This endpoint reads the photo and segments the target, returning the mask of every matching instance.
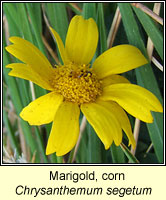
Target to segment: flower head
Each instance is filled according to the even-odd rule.
[[[12,69],[9,75],[29,80],[50,91],[49,93],[35,100],[22,110],[20,116],[31,125],[40,125],[52,122],[53,123],[46,150],[46,154],[50,154],[56,152],[57,156],[63,155],[69,152],[75,145],[77,141],[79,133],[79,121],[80,109],[96,132],[98,136],[107,150],[113,142],[118,146],[122,141],[122,129],[126,134],[131,145],[135,148],[135,141],[133,137],[130,123],[125,110],[130,114],[144,122],[153,123],[153,118],[150,111],[162,112],[162,106],[156,97],[149,91],[139,86],[132,84],[125,78],[118,74],[137,68],[147,63],[147,61],[140,51],[136,47],[129,45],[122,45],[116,46],[106,51],[97,58],[91,66],[90,63],[95,53],[98,41],[98,31],[96,23],[93,19],[84,20],[81,16],[74,16],[70,23],[66,39],[65,46],[57,32],[50,27],[51,32],[56,40],[59,49],[63,64],[54,68],[43,54],[33,45],[29,42],[18,37],[11,37],[10,40],[13,44],[5,49],[24,63],[15,63],[5,66]]]

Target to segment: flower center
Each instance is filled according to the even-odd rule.
[[[63,96],[65,100],[79,104],[79,105],[83,103],[93,102],[96,100],[97,96],[101,95],[102,90],[101,89],[101,81],[98,80],[96,74],[90,69],[90,65],[86,65],[84,64],[80,65],[76,65],[72,63],[70,63],[70,64],[62,66],[58,66],[55,70],[54,81],[53,79],[52,84],[55,89],[55,91]]]

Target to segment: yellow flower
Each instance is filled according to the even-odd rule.
[[[135,148],[135,141],[133,137],[130,122],[124,110],[135,117],[145,122],[152,123],[153,119],[150,111],[162,112],[162,106],[156,97],[149,91],[139,86],[132,84],[125,78],[117,74],[125,72],[143,65],[147,63],[146,59],[136,47],[129,45],[120,45],[107,50],[96,59],[90,68],[90,63],[95,53],[98,41],[98,31],[96,23],[92,18],[85,20],[80,16],[74,16],[70,23],[66,39],[65,46],[57,32],[51,28],[50,29],[55,38],[63,61],[63,65],[53,68],[44,55],[33,45],[29,42],[18,37],[11,37],[10,40],[13,44],[7,47],[6,50],[24,63],[12,63],[5,67],[11,68],[9,75],[29,80],[51,92],[35,100],[22,110],[20,116],[31,125],[40,125],[52,122],[53,123],[46,150],[46,155],[56,152],[57,156],[63,155],[69,152],[75,145],[77,141],[79,133],[79,121],[80,109],[96,132],[98,136],[105,146],[105,150],[109,148],[113,141],[118,146],[122,141],[122,129],[126,134],[131,145]]]

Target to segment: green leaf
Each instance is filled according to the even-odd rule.
[[[106,33],[105,29],[106,30],[104,19],[103,5],[102,3],[98,3],[97,14],[97,23],[99,30],[100,47],[100,54],[104,52],[106,49],[107,51],[107,44]]]
[[[3,3],[3,9],[9,25],[9,28],[10,36],[19,36],[21,32],[19,25],[17,22],[18,22],[18,15],[16,7],[16,4],[12,3]]]
[[[120,146],[123,151],[131,163],[139,163],[139,162],[136,158],[129,150],[122,142]]]
[[[44,163],[48,163],[48,161],[47,157],[45,153],[45,149],[43,144],[43,140],[40,134],[41,134],[38,127],[35,127],[35,134],[36,136],[39,149],[40,154],[41,153]]]
[[[79,145],[78,152],[76,156],[76,162],[79,163],[86,163],[88,162],[87,158],[88,152],[87,144],[88,138],[88,133],[87,126],[82,134],[81,140]]]
[[[32,43],[34,43],[34,39],[31,32],[31,28],[29,23],[27,14],[26,9],[26,7],[24,3],[16,3],[17,7],[18,19],[20,20],[18,20],[20,28],[20,30],[22,30],[23,35],[25,39],[26,39]]]
[[[100,140],[96,134],[94,130],[89,123],[87,123],[87,127],[89,136],[88,145],[88,152],[87,159],[88,163],[102,163],[101,150],[102,145]]]
[[[133,6],[133,8],[137,16],[145,30],[147,34],[151,39],[154,45],[154,46],[162,59],[163,59],[163,38],[161,33],[158,28],[155,24],[153,20],[145,13],[138,8],[137,8]]]
[[[122,17],[123,24],[126,32],[129,43],[139,48],[146,57],[147,57],[147,53],[142,39],[140,34],[139,29],[133,14],[131,6],[129,3],[118,3]],[[153,143],[156,155],[160,163],[164,162],[163,161],[163,117],[161,113],[153,113],[154,121],[155,122],[151,124],[147,124],[148,129],[150,137]],[[157,96],[161,103],[162,103],[162,99],[158,85],[154,74],[152,68],[150,64],[148,64],[144,66],[137,69],[136,70],[136,75],[138,84],[149,90],[154,94]]]
[[[124,153],[120,147],[115,145],[114,143],[113,143],[110,148],[112,159],[113,163],[125,163],[125,158]]]
[[[66,9],[66,4],[64,3],[45,3],[46,7],[46,12],[51,26],[57,31],[61,38],[63,42],[64,44],[65,42],[68,26],[68,21]]]
[[[96,4],[94,3],[84,3],[83,6],[83,10],[82,14],[84,18],[85,19],[94,18],[92,19],[96,20]]]
[[[42,53],[46,55],[45,49],[43,44],[42,37],[42,26],[41,9],[41,5],[38,3],[26,3],[27,10],[30,18],[31,24],[31,26],[34,32],[35,38],[37,42],[37,46],[40,50]]]

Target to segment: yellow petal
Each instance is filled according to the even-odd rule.
[[[6,50],[14,56],[23,62],[27,64],[33,68],[33,72],[34,71],[45,80],[50,80],[52,77],[53,68],[45,56],[32,44],[26,40],[23,39],[18,37],[12,37],[9,39],[13,44],[11,45],[6,47]]]
[[[91,18],[87,20],[84,20],[82,16],[76,16],[74,17],[73,17],[70,23],[66,39],[65,48],[69,57],[70,61],[71,61],[78,64],[88,64],[92,59],[96,50],[97,45],[98,41],[98,29],[96,24],[94,20]]]
[[[147,63],[147,61],[140,51],[140,50],[133,46],[129,45],[118,45],[106,51],[97,58],[93,64],[93,69],[100,79],[101,79],[108,76],[112,74],[117,74],[122,73],[141,66]]]
[[[52,128],[48,141],[46,152],[47,155],[51,154],[55,152],[57,156],[61,156],[69,152],[75,145],[77,141],[79,133],[79,120],[80,110],[77,104],[76,104],[69,102],[63,102],[56,113],[53,124]]]
[[[122,129],[123,129],[127,136],[129,140],[129,145],[131,144],[134,149],[136,147],[136,143],[134,139],[134,137],[132,133],[131,125],[127,115],[123,109],[115,102],[111,101],[107,102],[101,101],[97,101],[98,104],[102,105],[108,110],[113,113],[114,113],[114,114],[118,120],[120,124]]]
[[[97,103],[90,103],[86,104],[82,104],[81,106],[81,110],[85,116],[96,132],[98,136],[105,146],[105,149],[108,149],[112,143],[113,139],[117,146],[121,143],[122,139],[122,131],[119,123],[114,114],[110,112],[104,107],[101,105]]]
[[[162,112],[162,106],[157,98],[150,92],[144,88],[141,87],[137,85],[124,83],[119,83],[121,84],[115,84],[108,86],[103,89],[103,94],[98,98],[105,101],[109,101],[110,100],[115,101],[121,106],[129,113],[135,117],[143,121],[148,123],[152,123],[153,122],[153,118],[150,111]]]
[[[20,63],[11,63],[13,64],[9,64],[5,67],[7,68],[11,68],[12,69],[9,73],[8,75],[21,78],[32,81],[33,82],[43,88],[48,90],[52,90],[53,89],[51,85],[45,80],[35,72],[33,70],[33,68],[32,68],[26,64]]]
[[[111,75],[101,80],[102,82],[102,87],[104,87],[108,86],[112,84],[123,83],[130,83],[125,77],[118,75]]]
[[[49,27],[57,43],[60,54],[63,62],[65,64],[69,62],[67,55],[65,50],[64,45],[59,35],[53,28]]]
[[[56,112],[63,100],[63,98],[62,96],[55,93],[56,92],[52,92],[40,97],[32,102],[21,111],[20,116],[31,125],[40,125],[49,123],[53,121],[54,117]]]

